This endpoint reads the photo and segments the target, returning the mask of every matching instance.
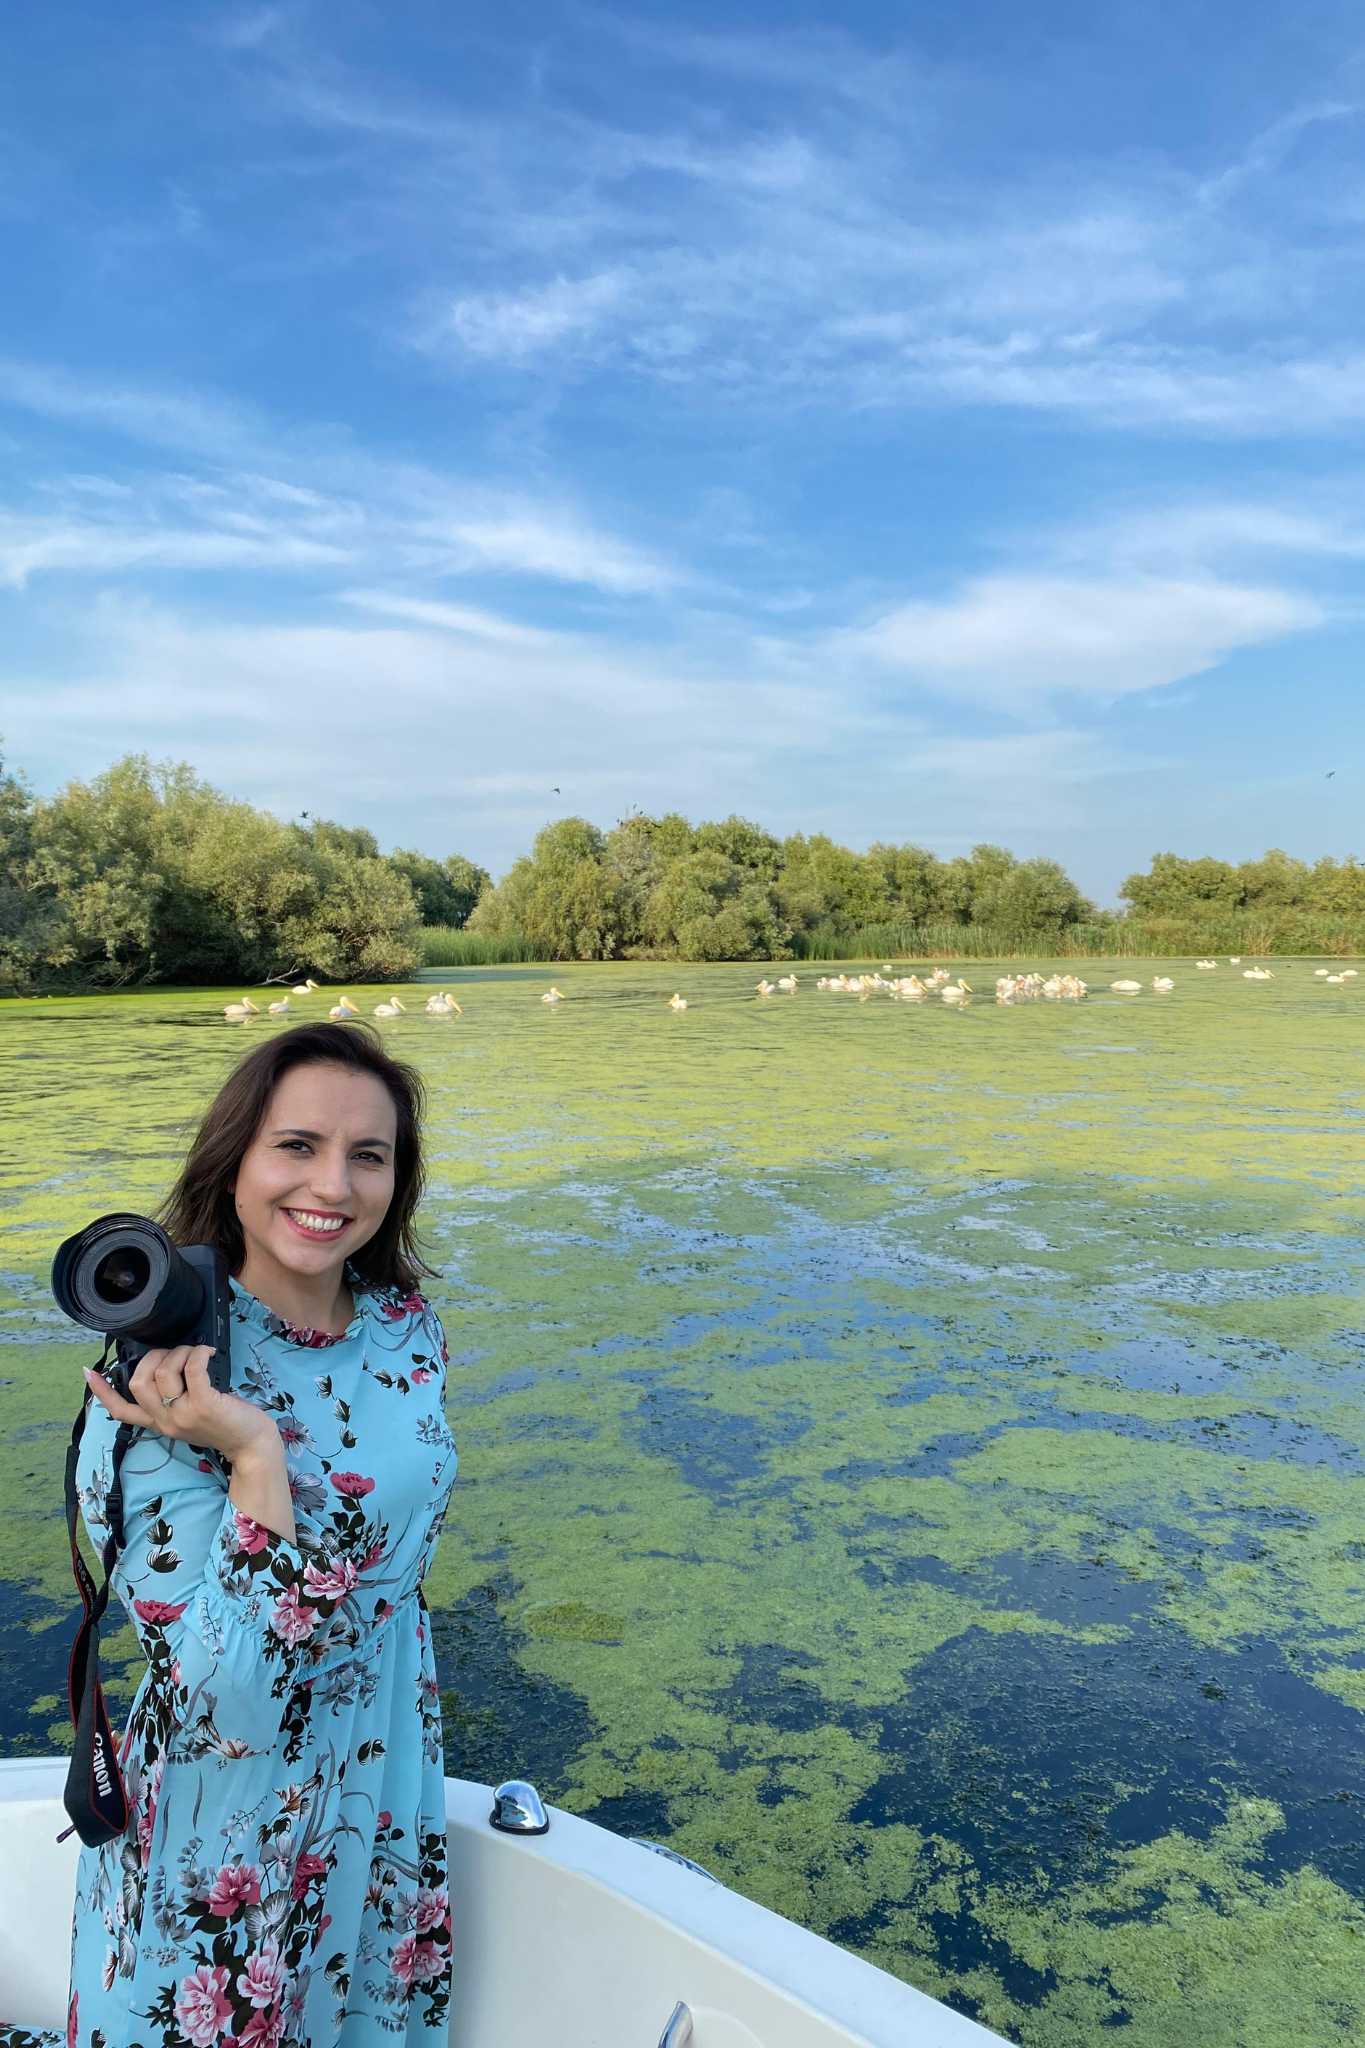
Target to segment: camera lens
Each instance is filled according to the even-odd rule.
[[[91,1277],[92,1289],[101,1301],[120,1307],[136,1299],[146,1288],[151,1276],[150,1263],[144,1253],[133,1246],[101,1258]]]
[[[151,1347],[186,1341],[196,1328],[204,1305],[204,1291],[198,1276],[156,1221],[135,1214],[115,1213],[96,1220],[62,1244],[53,1263],[52,1286],[57,1303],[71,1319],[110,1336],[131,1337]]]

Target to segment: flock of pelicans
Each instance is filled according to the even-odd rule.
[[[853,994],[863,1001],[882,993],[894,1000],[919,1002],[935,994],[951,1006],[965,1006],[973,999],[974,989],[960,977],[954,982],[946,968],[936,967],[922,979],[914,973],[897,976],[889,962],[878,972],[819,977],[818,989]],[[995,1001],[1002,1004],[1036,1000],[1079,1000],[1088,996],[1088,984],[1073,973],[1030,973],[996,978]],[[323,992],[311,977],[265,1008],[273,1018],[291,1015],[291,997],[309,997]],[[427,999],[424,1013],[440,1019],[464,1014],[460,1003],[444,990]],[[765,978],[755,985],[759,998],[768,998],[779,992],[794,996],[800,983],[793,973],[771,982]],[[229,1022],[242,1022],[263,1012],[248,996],[225,1006],[224,1015]],[[386,1021],[409,1014],[399,998],[394,996],[374,1007],[373,1016]],[[363,1015],[349,997],[343,994],[327,1014],[331,1020],[344,1021]],[[1357,969],[1347,968],[1335,973],[1321,966],[1313,974],[1327,984],[1340,985],[1358,977]],[[1123,995],[1141,994],[1143,984],[1131,978],[1112,981],[1110,991]],[[1243,978],[1259,982],[1275,978],[1271,969],[1258,965],[1243,969]],[[1149,986],[1158,994],[1170,993],[1176,984],[1170,976],[1156,975]],[[566,999],[554,984],[538,999],[551,1007]],[[686,1011],[689,1002],[676,991],[666,1005],[674,1011]],[[1194,963],[1199,970],[1216,970],[1219,961],[1205,958]],[[1229,956],[1229,966],[1241,966],[1241,956]]]

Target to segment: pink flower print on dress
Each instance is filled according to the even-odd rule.
[[[249,1555],[259,1554],[267,1548],[271,1532],[249,1515],[235,1510],[236,1540],[237,1548]]]
[[[277,2005],[254,2012],[244,2029],[233,2038],[233,2048],[280,2048],[284,2035],[285,2015],[282,2005]]]
[[[326,1876],[328,1866],[323,1858],[311,1852],[305,1852],[299,1858],[295,1866],[291,1883],[291,1896],[295,1902],[303,1900],[311,1883]]]
[[[249,1956],[237,1980],[237,1991],[255,2008],[267,2008],[279,1999],[285,1987],[286,1973],[281,1959],[278,1941],[270,1936],[260,1948]]]
[[[419,1935],[427,1934],[448,1926],[450,1918],[448,1891],[444,1887],[434,1890],[422,1888],[418,1890],[416,1914],[416,1930]]]
[[[412,1383],[416,1385],[425,1385],[431,1376],[430,1371],[425,1368],[418,1367],[413,1369],[409,1376]]]
[[[232,2007],[225,1993],[229,1974],[226,1967],[202,1963],[182,1980],[174,2011],[183,2031],[194,2048],[212,2048],[232,2021]]]
[[[394,1948],[391,1961],[392,1974],[406,1987],[439,1975],[444,1966],[439,1952],[431,1941],[420,1939],[414,1933],[403,1937]]]
[[[359,1569],[350,1559],[337,1558],[324,1570],[311,1558],[305,1565],[304,1591],[311,1600],[339,1601],[354,1589],[359,1576]]]
[[[237,1862],[220,1867],[209,1892],[209,1904],[213,1914],[229,1919],[244,1906],[258,1903],[260,1899],[261,1870],[253,1865]]]
[[[390,1300],[381,1300],[379,1304],[380,1312],[388,1321],[395,1322],[407,1316],[422,1315],[428,1306],[420,1292],[413,1292],[406,1296]]]
[[[329,1474],[330,1483],[337,1492],[348,1497],[361,1498],[373,1491],[375,1483],[374,1479],[354,1472],[345,1471]]]
[[[78,1992],[73,1992],[70,1999],[67,2022],[66,2038],[67,2048],[77,2048],[78,2036]]]
[[[271,1630],[286,1644],[294,1646],[308,1639],[316,1629],[319,1618],[316,1608],[303,1603],[298,1586],[289,1588],[276,1602],[270,1620]]]
[[[167,1603],[153,1599],[134,1599],[133,1606],[135,1615],[149,1626],[164,1627],[171,1625],[185,1613],[187,1603]]]

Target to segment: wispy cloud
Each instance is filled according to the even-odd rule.
[[[1101,702],[1152,690],[1210,669],[1238,648],[1258,645],[1323,623],[1317,604],[1284,591],[1214,582],[1067,580],[1050,576],[995,576],[976,579],[948,600],[904,604],[864,629],[838,637],[834,645],[846,653],[873,657],[942,696],[967,699],[1007,710],[1032,712],[1052,698],[1083,698]]]

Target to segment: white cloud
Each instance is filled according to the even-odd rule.
[[[302,809],[371,824],[385,842],[462,848],[490,864],[506,866],[547,818],[570,809],[608,825],[632,805],[715,817],[735,809],[779,831],[824,830],[852,845],[908,837],[949,846],[1005,829],[1037,837],[1041,806],[1071,816],[1088,786],[1118,767],[1105,738],[1070,727],[974,738],[933,726],[920,708],[886,704],[871,678],[787,676],[770,668],[680,667],[644,646],[610,649],[569,634],[504,637],[505,622],[415,605],[379,592],[354,592],[385,624],[223,625],[108,595],[95,603],[55,678],[31,689],[17,676],[7,749],[43,786],[97,770],[130,749],[191,760],[203,775],[235,794],[289,816]]]
[[[553,636],[471,607],[418,599],[376,590],[357,589],[340,592],[342,602],[375,615],[512,646],[533,646],[549,644]]]
[[[667,590],[680,580],[678,571],[630,545],[597,532],[584,522],[538,513],[530,508],[500,517],[452,519],[445,536],[475,564],[495,570],[543,577],[558,581],[590,585],[609,592],[626,594]]]
[[[78,524],[22,519],[0,513],[0,584],[21,591],[34,574],[59,571],[100,575],[139,570],[222,571],[247,569],[284,572],[334,567],[346,561],[344,550],[297,535],[196,531],[132,524]]]
[[[576,279],[557,278],[520,292],[474,295],[458,298],[432,326],[427,346],[434,346],[443,338],[453,339],[472,355],[517,362],[598,330],[609,315],[620,310],[629,295],[629,281],[623,273],[608,272]]]
[[[1321,624],[1323,613],[1311,601],[1282,591],[1214,582],[1161,579],[1125,582],[1041,576],[1001,575],[976,579],[947,601],[907,603],[862,630],[837,636],[833,645],[843,654],[870,656],[941,695],[978,701],[1006,709],[1031,707],[1056,695],[1104,701],[1154,688],[1203,672],[1240,647],[1255,645]]]

